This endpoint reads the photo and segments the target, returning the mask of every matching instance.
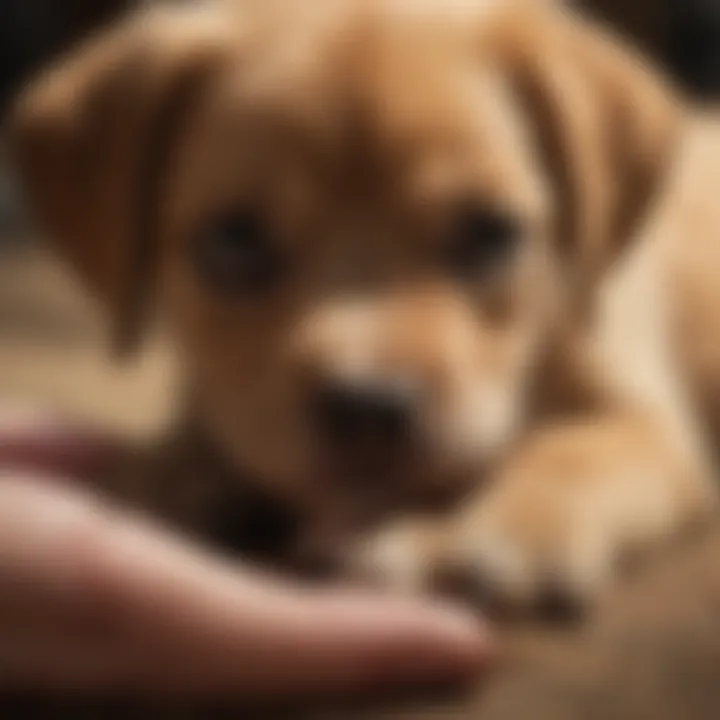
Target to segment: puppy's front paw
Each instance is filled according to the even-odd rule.
[[[620,528],[595,511],[591,488],[574,487],[556,478],[537,478],[537,487],[528,487],[525,483],[509,484],[492,493],[480,507],[468,509],[448,530],[449,535],[444,553],[436,558],[433,570],[434,581],[444,589],[449,589],[488,609],[527,613],[573,615],[587,607],[611,581],[618,566],[618,560],[625,543]]]
[[[490,606],[523,612],[573,614],[591,604],[613,580],[625,555],[668,537],[682,525],[713,506],[706,483],[651,433],[629,425],[598,424],[583,429],[569,428],[544,435],[519,452],[487,490],[467,499],[451,517],[440,520],[407,521],[388,527],[360,545],[353,557],[355,569],[384,583],[406,589],[441,589],[460,593],[484,609]]]
[[[397,523],[363,539],[353,550],[348,568],[355,578],[404,592],[434,591],[458,596],[485,611],[542,612],[575,611],[585,606],[611,578],[618,543],[610,530],[590,510],[586,511],[563,493],[557,485],[538,480],[546,485],[546,491],[506,486],[451,518],[433,522],[414,520]]]
[[[505,608],[566,614],[587,608],[614,579],[627,556],[665,539],[713,506],[707,483],[652,433],[629,423],[598,425],[550,432],[527,446],[505,469],[484,497],[466,505],[448,527],[443,554],[435,559],[434,571],[473,595],[480,602],[493,602]]]

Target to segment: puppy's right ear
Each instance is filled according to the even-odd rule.
[[[36,82],[20,100],[11,125],[11,143],[18,175],[32,212],[88,288],[111,313],[116,349],[126,351],[136,344],[152,288],[157,238],[155,223],[162,200],[162,183],[184,119],[207,81],[237,39],[237,27],[220,9],[196,8],[157,9],[140,13],[91,41]]]
[[[579,14],[558,3],[533,0],[506,0],[489,47],[494,51],[525,114],[540,160],[555,196],[558,249],[566,261],[579,296],[585,296],[630,247],[664,191],[682,146],[684,111],[672,87],[633,50],[609,33],[591,24]],[[585,306],[578,298],[572,306]]]

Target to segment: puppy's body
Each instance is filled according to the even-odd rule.
[[[208,446],[201,462],[230,472],[192,474],[189,496],[173,484],[157,496],[156,509],[200,530],[225,487],[248,479],[294,507],[317,531],[344,529],[363,538],[346,546],[350,564],[418,587],[458,573],[521,606],[535,605],[549,589],[592,598],[607,585],[624,553],[664,540],[711,509],[714,499],[709,443],[720,429],[717,400],[720,365],[712,331],[720,303],[718,252],[720,214],[704,184],[720,157],[715,131],[684,118],[670,91],[633,56],[549,4],[352,1],[315,5],[279,0],[150,13],[91,47],[40,83],[22,103],[17,126],[20,164],[39,212],[87,283],[119,321],[124,340],[137,325],[153,288],[180,349],[187,373],[192,425]],[[412,512],[442,494],[454,509],[418,520]]]

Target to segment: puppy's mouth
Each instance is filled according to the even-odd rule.
[[[409,489],[413,483],[417,482],[420,469],[418,458],[408,453],[393,452],[381,447],[370,445],[356,447],[340,453],[330,452],[326,454],[322,475],[325,483],[332,484],[335,488],[353,495],[361,494],[365,497],[388,501],[400,493]]]
[[[459,466],[451,468],[443,465],[421,444],[410,444],[402,448],[390,448],[379,442],[368,442],[355,445],[340,452],[336,449],[330,450],[326,448],[319,463],[321,487],[328,497],[337,496],[358,509],[362,508],[368,516],[380,515],[418,507],[440,509],[454,502],[466,492],[467,488],[478,483],[480,473],[475,463],[472,467]]]

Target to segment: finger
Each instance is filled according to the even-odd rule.
[[[121,445],[110,433],[84,423],[30,408],[6,408],[0,411],[0,466],[56,474],[79,480],[90,480],[100,476],[121,453]]]
[[[213,690],[247,694],[298,693],[357,690],[381,685],[436,681],[463,680],[477,672],[488,651],[487,633],[477,620],[455,610],[395,599],[348,594],[320,594],[226,564],[198,550],[189,548],[139,521],[118,524],[98,547],[103,547],[88,578],[101,605],[111,608],[126,637],[134,636],[139,653],[133,665],[138,672],[133,683],[193,691]]]
[[[0,486],[0,507],[15,518],[13,535],[0,531],[0,551],[4,547],[5,586],[0,574],[0,595],[8,592],[8,567],[19,560],[25,574],[24,588],[32,587],[72,619],[67,626],[84,638],[100,637],[118,661],[107,665],[114,673],[104,681],[135,690],[266,695],[360,690],[385,685],[432,681],[463,680],[477,671],[488,654],[487,636],[476,620],[456,611],[412,602],[346,594],[323,595],[233,568],[137,519],[102,510],[80,498],[58,497],[51,487],[27,482]],[[28,594],[23,599],[27,619]]]

